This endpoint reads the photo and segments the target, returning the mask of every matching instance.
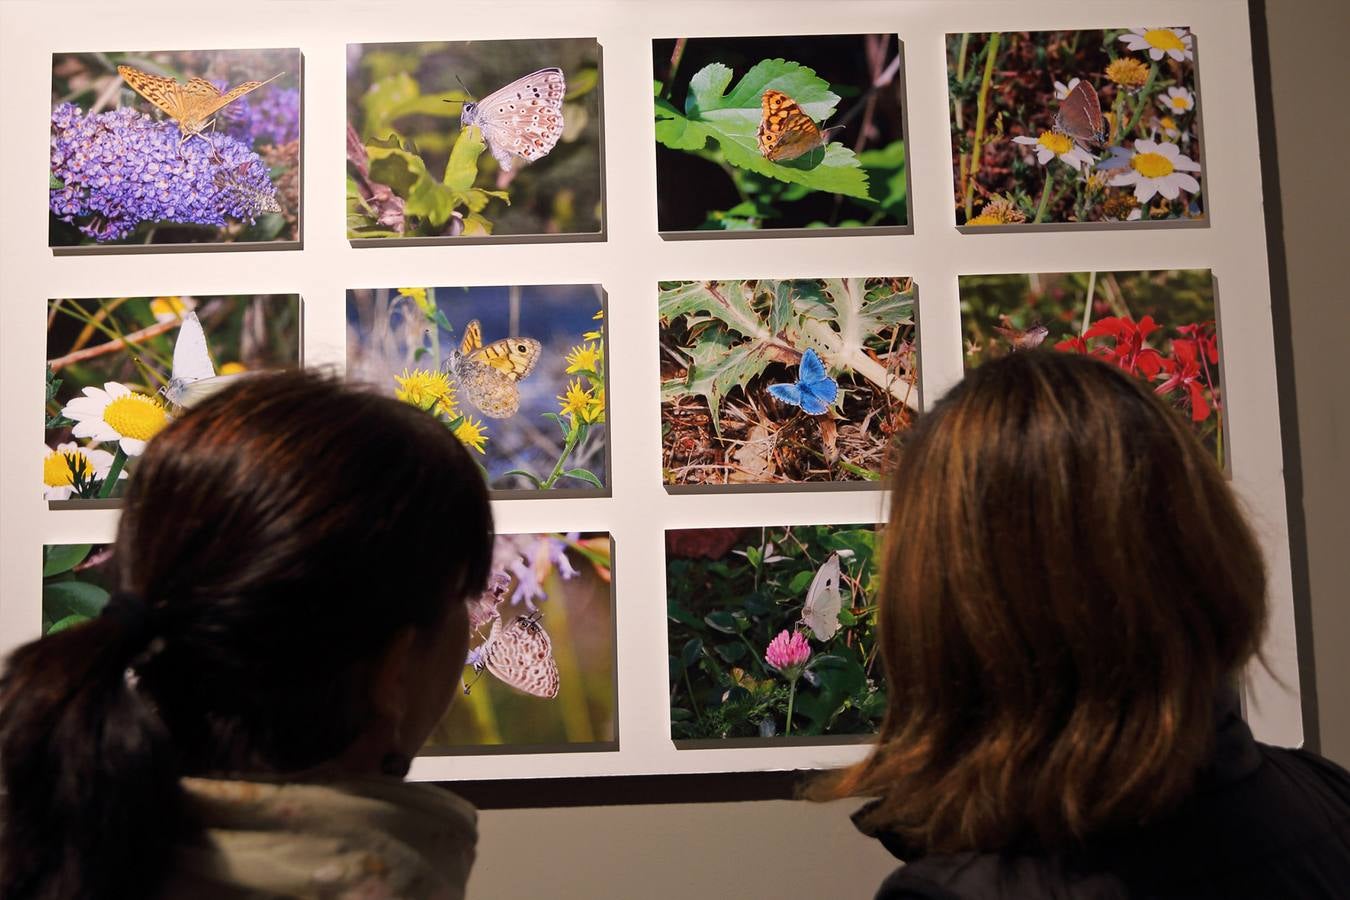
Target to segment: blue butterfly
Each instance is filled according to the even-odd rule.
[[[772,384],[768,386],[769,393],[778,400],[798,407],[810,415],[823,415],[838,396],[838,383],[828,376],[821,360],[814,349],[807,349],[803,354],[800,362],[797,382],[793,384]]]

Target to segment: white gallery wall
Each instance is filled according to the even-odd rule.
[[[1270,669],[1253,668],[1247,686],[1248,715],[1259,738],[1297,746],[1302,730],[1252,71],[1246,5],[1236,0],[1143,0],[1135,3],[908,0],[605,2],[244,2],[227,4],[145,4],[6,3],[0,49],[0,122],[4,122],[0,260],[0,651],[38,636],[42,544],[109,541],[115,532],[116,510],[49,510],[38,492],[46,303],[50,297],[296,292],[303,296],[305,364],[342,367],[346,344],[344,293],[348,287],[408,284],[600,283],[609,294],[611,498],[511,500],[493,504],[499,532],[598,530],[614,534],[618,660],[618,751],[419,759],[413,776],[436,779],[481,779],[797,769],[837,765],[859,757],[858,745],[678,750],[669,739],[663,531],[668,528],[882,521],[884,495],[866,491],[671,496],[662,488],[655,283],[662,279],[912,275],[919,292],[923,394],[929,402],[960,377],[962,364],[957,274],[1209,268],[1217,279],[1233,483],[1260,535],[1270,569],[1271,627],[1265,651]],[[345,53],[348,42],[558,37],[597,37],[602,47],[607,238],[604,242],[352,248],[344,235]],[[304,230],[301,250],[57,257],[47,247],[48,88],[53,51],[255,47],[299,47],[304,55]],[[897,32],[904,47],[913,234],[896,235],[768,237],[740,240],[665,241],[657,235],[650,40],[666,36]],[[1204,133],[1207,228],[964,235],[954,228],[945,44],[946,32],[1128,26],[1143,23],[1187,25],[1196,34]]]

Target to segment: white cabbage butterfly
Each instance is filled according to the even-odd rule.
[[[237,375],[218,376],[210,358],[203,329],[195,312],[188,312],[183,318],[173,355],[171,378],[159,392],[172,404],[183,409],[190,408],[228,385],[241,376]]]
[[[827,641],[838,632],[840,625],[838,617],[842,607],[840,553],[833,553],[816,573],[808,589],[802,613],[801,622],[808,626],[818,640]]]
[[[464,102],[461,114],[461,127],[478,126],[489,149],[504,171],[510,171],[518,158],[532,163],[544,157],[553,149],[563,132],[564,125],[562,108],[566,87],[563,73],[560,68],[550,67],[525,75],[476,102]]]

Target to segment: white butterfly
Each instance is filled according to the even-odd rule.
[[[210,358],[203,329],[195,312],[188,312],[183,319],[173,353],[171,380],[159,391],[171,404],[184,409],[190,408],[228,385],[242,375],[218,376]]]
[[[562,108],[566,87],[563,72],[558,68],[550,66],[524,76],[476,102],[464,102],[461,114],[461,128],[478,125],[489,149],[504,171],[511,171],[517,158],[531,163],[545,157],[553,148],[564,131]]]
[[[808,626],[818,640],[825,641],[833,637],[840,628],[838,617],[842,607],[840,553],[833,553],[816,573],[809,587],[802,613],[801,622]]]

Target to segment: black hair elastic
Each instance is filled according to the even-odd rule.
[[[134,592],[118,591],[112,594],[101,614],[116,620],[127,635],[128,642],[133,642],[138,645],[147,645],[154,636],[151,606],[144,598]]]

